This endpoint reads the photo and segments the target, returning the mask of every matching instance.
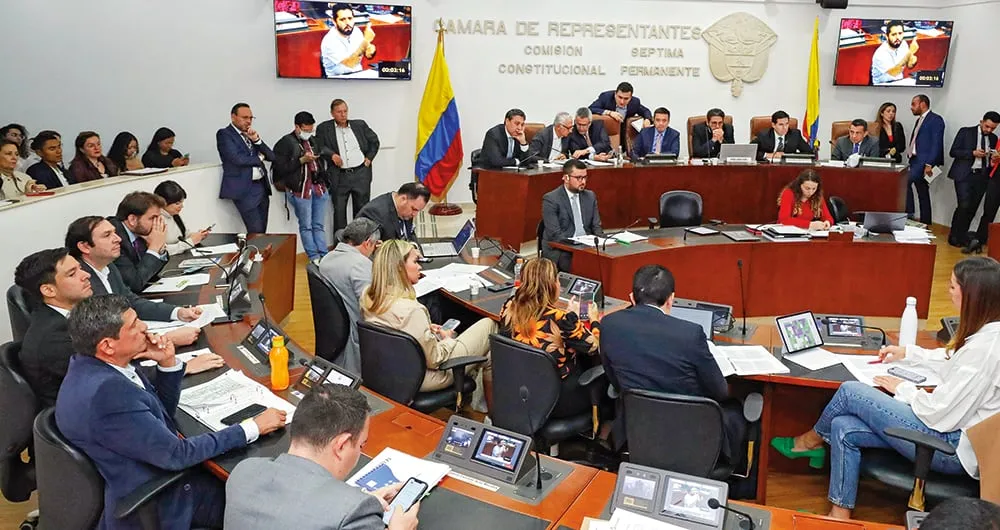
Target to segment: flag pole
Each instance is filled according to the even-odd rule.
[[[447,198],[447,188],[439,198],[439,202],[430,207],[428,211],[429,215],[436,216],[448,216],[461,215],[464,211],[458,204],[450,203]],[[438,43],[443,47],[444,35],[447,31],[442,18],[438,18],[436,31]]]

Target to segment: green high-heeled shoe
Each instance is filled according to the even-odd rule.
[[[824,465],[826,454],[826,447],[821,447],[806,451],[794,451],[794,438],[790,437],[777,437],[771,439],[770,445],[776,449],[781,455],[789,459],[808,458],[808,464],[811,468],[818,469],[822,469]]]

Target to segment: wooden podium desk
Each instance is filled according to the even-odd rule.
[[[755,166],[631,166],[588,169],[587,187],[596,193],[603,226],[609,228],[629,226],[638,219],[644,227],[646,217],[659,217],[659,198],[662,193],[673,190],[687,190],[699,193],[704,201],[704,219],[719,219],[731,223],[773,223],[777,217],[777,199],[782,189],[804,169],[812,167],[822,175],[825,196],[841,196],[852,212],[863,211],[902,212],[905,205],[906,174],[900,170],[835,168],[815,166],[762,164]],[[524,242],[536,239],[537,226],[541,218],[541,197],[561,184],[561,170],[530,169],[519,172],[510,170],[480,170],[476,222],[477,235],[493,237],[516,249]]]
[[[988,240],[995,243],[987,246],[987,256],[1000,260],[1000,223],[990,223],[988,230]]]
[[[919,318],[927,318],[932,284],[936,245],[897,243],[888,235],[847,242],[818,239],[805,242],[735,242],[721,234],[702,236],[686,232],[682,227],[638,232],[651,238],[630,245],[612,244],[599,251],[590,247],[552,243],[553,247],[573,253],[572,272],[582,276],[601,279],[606,295],[627,300],[635,271],[645,264],[661,264],[670,269],[675,278],[677,297],[727,304],[733,307],[735,315],[742,316],[740,262],[748,316],[783,315],[807,309],[823,313],[892,316],[900,314],[907,296],[916,296]],[[742,231],[744,226],[719,226],[720,230]]]

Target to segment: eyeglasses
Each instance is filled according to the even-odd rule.
[[[579,176],[573,175],[569,175],[570,178],[580,180],[587,180],[588,176],[586,175]]]

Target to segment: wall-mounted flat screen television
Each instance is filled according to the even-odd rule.
[[[368,4],[310,1],[274,0],[277,77],[284,78],[376,79],[410,80],[411,76],[411,31],[412,7],[408,5]]]
[[[834,84],[852,86],[877,86],[942,87],[945,81],[947,64],[954,25],[953,21],[927,20],[842,18],[840,26]]]

